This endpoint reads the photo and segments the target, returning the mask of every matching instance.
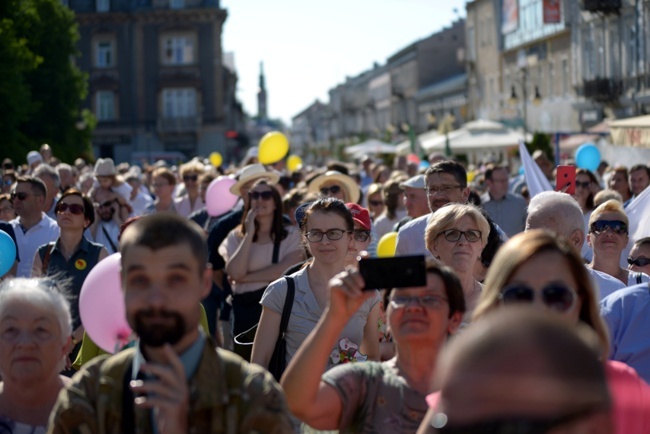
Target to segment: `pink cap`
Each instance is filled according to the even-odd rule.
[[[346,207],[349,209],[352,214],[353,220],[359,224],[360,224],[363,229],[367,230],[371,230],[371,222],[370,215],[368,210],[355,203],[346,203]]]

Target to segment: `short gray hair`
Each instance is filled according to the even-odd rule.
[[[532,220],[536,220],[540,219],[545,220],[554,220],[559,222],[556,228],[561,228],[559,235],[567,237],[577,229],[581,230],[584,235],[585,231],[585,224],[584,215],[577,201],[571,196],[565,193],[553,191],[545,191],[534,196],[531,200],[528,207],[528,215],[526,221],[526,230],[528,230]]]
[[[40,164],[36,169],[33,174],[34,177],[39,177],[44,174],[48,174],[58,189],[60,185],[60,178],[58,173],[56,169],[50,165],[46,164]]]
[[[48,279],[22,278],[13,278],[5,281],[0,288],[0,314],[3,314],[7,303],[11,301],[20,301],[49,311],[53,311],[59,323],[64,344],[72,334],[72,323],[70,311],[70,306],[65,294],[55,285],[51,285],[52,281]]]

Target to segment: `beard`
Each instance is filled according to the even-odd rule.
[[[180,341],[185,334],[186,327],[186,323],[183,317],[179,313],[162,310],[157,310],[149,309],[147,310],[141,310],[136,313],[134,317],[134,330],[137,334],[144,345],[152,347],[160,347],[167,343],[173,345]],[[166,324],[155,323],[156,319],[162,320]],[[167,324],[172,320],[170,325]]]

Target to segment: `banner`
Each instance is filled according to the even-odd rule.
[[[627,258],[635,241],[650,236],[650,186],[644,190],[628,204],[625,210],[629,220],[629,224],[628,228],[629,234],[629,241],[627,246],[621,254],[620,265],[624,268],[628,268]]]
[[[519,151],[522,164],[524,168],[524,175],[531,198],[544,191],[552,191],[553,189],[550,183],[543,173],[541,169],[532,158],[523,141],[519,140]]]
[[[560,23],[562,16],[562,5],[561,0],[543,0],[543,23],[546,24]]]
[[[506,34],[514,31],[518,29],[519,23],[519,9],[518,0],[502,0],[502,11],[501,28],[502,34]]]

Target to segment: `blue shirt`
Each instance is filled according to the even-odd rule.
[[[610,333],[610,359],[625,363],[634,368],[637,372],[646,382],[650,382],[650,287],[648,283],[644,283],[616,291],[601,301],[601,314],[608,326]]]

